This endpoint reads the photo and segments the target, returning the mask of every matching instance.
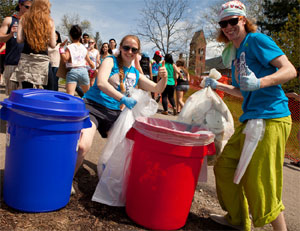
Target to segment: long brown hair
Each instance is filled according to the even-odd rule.
[[[22,20],[22,24],[26,40],[32,49],[37,52],[46,50],[48,46],[51,30],[50,21],[52,20],[50,16],[50,8],[51,6],[49,0],[34,0],[29,10],[23,15]]]
[[[246,32],[249,33],[251,32],[252,33],[256,32],[257,28],[257,26],[254,21],[254,20],[246,18],[246,22],[245,27]],[[226,37],[221,28],[220,28],[218,32],[216,40],[219,42],[228,43],[229,41],[230,40]]]
[[[119,49],[120,51],[117,57],[117,61],[119,70],[120,84],[120,88],[123,93],[126,91],[125,88],[123,81],[125,76],[123,66],[123,61],[121,51],[121,49]],[[138,49],[140,52],[141,44],[140,46],[140,41],[138,37],[134,35],[127,35],[121,40],[120,44],[120,48],[122,46],[124,42],[128,39],[134,39],[138,44]]]

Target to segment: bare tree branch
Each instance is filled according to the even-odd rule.
[[[145,3],[145,8],[141,11],[141,15],[136,33],[139,36],[152,43],[160,50],[165,54],[175,52],[173,51],[178,51],[179,43],[177,36],[182,31],[179,27],[179,23],[185,19],[185,14],[187,10],[188,2],[189,0],[147,0]]]

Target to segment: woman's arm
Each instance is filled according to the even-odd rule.
[[[227,93],[235,96],[241,98],[243,97],[240,91],[240,89],[235,87],[231,85],[223,84],[224,83],[217,82],[216,90],[217,89],[223,91]]]
[[[297,75],[296,70],[286,56],[285,54],[274,59],[269,63],[279,69],[274,73],[270,75],[260,78],[260,88],[263,88],[275,85],[282,84],[296,77]]]
[[[120,92],[118,91],[108,82],[109,76],[112,70],[114,63],[113,58],[105,58],[102,63],[99,69],[99,71],[97,77],[97,87],[103,92],[109,96],[119,101],[121,100],[121,99],[124,95]]]
[[[88,63],[92,70],[93,69],[95,68],[95,65],[89,57],[88,51],[87,54],[85,58],[86,62]]]
[[[63,61],[63,62],[67,63],[70,59],[71,57],[69,49],[64,50],[66,49],[64,47],[68,40],[67,38],[65,41],[60,44],[59,52],[61,57]]]
[[[51,31],[49,45],[51,48],[55,48],[56,46],[56,36],[55,29],[55,25],[52,19],[50,21]]]
[[[20,19],[19,24],[17,30],[17,43],[24,43],[24,36],[23,25],[23,21],[24,20]]]

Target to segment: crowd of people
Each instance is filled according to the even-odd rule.
[[[190,77],[183,60],[174,61],[171,53],[164,56],[158,49],[151,60],[148,54],[142,52],[140,40],[136,35],[125,35],[118,45],[115,39],[102,43],[99,51],[95,41],[77,25],[73,25],[69,32],[71,43],[66,40],[62,42],[59,32],[55,30],[55,26],[50,14],[50,0],[20,0],[15,14],[5,18],[0,29],[1,79],[6,88],[6,95],[13,90],[23,88],[41,88],[58,91],[58,78],[56,74],[62,63],[66,69],[66,93],[73,95],[77,92],[84,100],[86,107],[90,112],[92,127],[82,130],[78,148],[78,154],[75,172],[77,172],[90,148],[97,129],[103,138],[107,137],[107,133],[125,107],[132,109],[137,102],[130,95],[130,89],[136,87],[143,89],[151,94],[152,98],[158,101],[162,98],[163,114],[167,115],[169,102],[175,116],[184,106],[183,95],[188,91]],[[212,215],[211,218],[218,223],[236,228],[251,229],[251,218],[254,225],[259,226],[271,223],[275,230],[287,230],[283,214],[284,207],[282,201],[282,179],[284,150],[291,128],[291,119],[287,99],[280,85],[296,77],[296,70],[285,55],[270,37],[256,32],[256,26],[247,16],[244,4],[239,1],[231,1],[222,5],[219,17],[219,28],[218,41],[226,44],[223,54],[223,63],[232,66],[232,85],[223,84],[211,78],[205,79],[205,87],[210,87],[243,98],[241,124],[236,130],[216,162],[214,168],[218,198],[221,206],[227,212],[226,216]],[[263,119],[266,124],[264,138],[258,145],[240,184],[233,184],[233,175],[239,161],[245,137],[243,132],[248,120]],[[173,100],[175,91],[177,100]]]

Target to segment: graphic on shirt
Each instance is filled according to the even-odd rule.
[[[153,76],[157,76],[158,74],[159,66],[160,65],[155,62],[153,62],[152,65],[152,74]]]
[[[234,60],[235,72],[235,79],[238,84],[239,82],[239,76],[245,76],[247,75],[246,70],[246,63],[245,52],[242,52],[239,58],[238,58]]]
[[[126,95],[129,95],[129,89],[133,87],[135,85],[136,81],[136,74],[134,73],[128,73],[126,79],[125,78],[125,83]]]

